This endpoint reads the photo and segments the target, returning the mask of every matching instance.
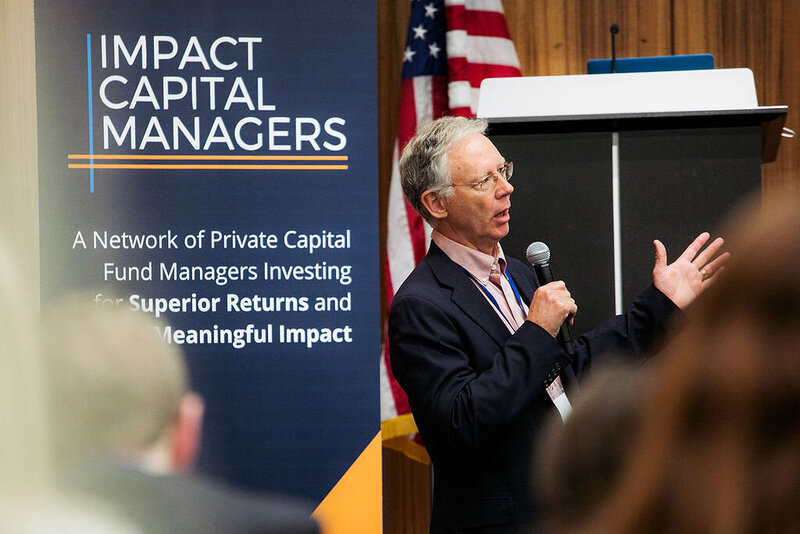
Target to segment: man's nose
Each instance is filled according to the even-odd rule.
[[[498,181],[496,192],[497,198],[501,198],[510,195],[514,191],[514,187],[509,181],[504,178],[500,177]]]

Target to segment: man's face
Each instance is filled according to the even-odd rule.
[[[464,245],[488,254],[492,254],[497,244],[509,231],[509,221],[510,195],[514,188],[505,180],[500,178],[493,184],[491,180],[487,191],[480,191],[470,186],[459,186],[455,184],[467,184],[477,182],[503,165],[505,160],[490,140],[479,132],[468,136],[457,143],[448,153],[448,167],[452,177],[453,192],[451,196],[441,198],[447,210],[447,216],[438,223],[437,229],[445,236]]]

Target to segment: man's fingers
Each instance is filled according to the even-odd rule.
[[[724,240],[720,237],[718,237],[703,250],[699,253],[692,263],[700,267],[707,266],[708,262],[720,249],[724,245]]]
[[[719,279],[718,276],[727,269],[725,266],[721,266],[715,271],[710,274],[702,280],[702,285],[706,288],[714,284]]]
[[[710,262],[704,265],[699,266],[707,272],[705,278],[709,278],[715,275],[724,268],[724,266],[730,258],[730,252],[725,252]]]
[[[680,256],[679,259],[684,259],[687,261],[692,262],[697,255],[700,250],[710,237],[710,234],[707,232],[703,232],[697,236],[693,242],[686,248]]]
[[[563,281],[554,281],[539,287],[536,291],[529,312],[527,319],[541,326],[555,337],[563,321],[572,322],[574,316],[577,312],[577,306],[575,302]]]
[[[567,313],[574,313],[578,310],[574,300],[571,298],[571,294],[563,281],[554,281],[540,287],[537,291],[541,291],[546,300],[554,304],[567,311]]]
[[[663,244],[660,240],[656,239],[653,242],[655,249],[655,268],[666,266],[666,250]]]
[[[556,280],[539,287],[544,290],[562,290],[566,288],[565,282],[561,280]]]
[[[571,325],[574,319],[574,318],[577,313],[578,309],[577,305],[574,300],[575,299],[570,299],[571,303],[571,306],[570,311],[568,315],[568,319],[570,323]]]

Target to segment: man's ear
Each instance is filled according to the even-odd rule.
[[[199,448],[202,432],[202,424],[204,413],[204,401],[198,393],[188,392],[182,398],[176,423],[170,440],[171,456],[174,471],[184,471],[191,468],[196,458]]]
[[[439,220],[446,218],[448,214],[447,208],[440,195],[437,191],[427,190],[421,195],[420,201],[434,219]]]

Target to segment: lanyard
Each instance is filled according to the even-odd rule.
[[[462,266],[462,269],[470,278],[476,282],[478,286],[486,295],[507,324],[513,328],[512,324],[503,312],[494,296],[489,291],[482,283],[464,268]],[[510,285],[519,305],[520,305],[523,315],[526,315],[525,305],[524,304],[520,294],[512,277],[508,276],[505,271],[503,275]]]
[[[560,377],[561,369],[558,364],[552,378],[549,375],[545,382],[548,395],[556,407],[561,417],[562,421],[566,421],[572,411],[572,407],[566,394]],[[482,290],[511,329],[515,329],[503,312],[495,298],[482,283],[464,268],[462,269],[476,284]],[[525,307],[520,294],[512,277],[511,277],[505,271],[503,275],[509,283],[521,308],[524,316],[525,314]]]

